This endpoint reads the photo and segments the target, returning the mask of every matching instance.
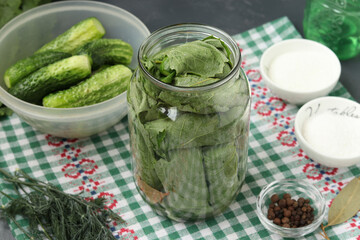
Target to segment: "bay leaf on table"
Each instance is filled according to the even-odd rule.
[[[355,178],[347,184],[345,188],[341,190],[339,194],[336,196],[329,210],[328,217],[328,223],[326,227],[336,225],[344,222],[355,215],[359,211],[360,207],[360,178]]]

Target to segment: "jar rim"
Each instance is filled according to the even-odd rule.
[[[236,76],[240,69],[241,59],[241,54],[240,49],[233,38],[221,29],[211,26],[203,24],[197,23],[179,23],[177,24],[169,25],[156,30],[149,36],[144,40],[139,49],[137,58],[141,71],[145,74],[148,79],[159,87],[164,89],[169,90],[176,92],[190,92],[205,91],[217,88],[228,82]],[[215,82],[204,86],[192,87],[186,87],[174,86],[163,82],[151,75],[141,61],[143,53],[145,49],[153,37],[161,34],[169,30],[174,30],[184,28],[182,27],[197,28],[201,28],[212,31],[222,36],[222,38],[215,36],[219,38],[223,41],[226,40],[225,44],[231,44],[230,48],[232,53],[234,57],[234,65],[229,73],[223,78]],[[235,51],[232,49],[235,48]]]

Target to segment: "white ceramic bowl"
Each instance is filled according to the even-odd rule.
[[[260,70],[264,80],[265,84],[274,94],[288,102],[294,104],[303,104],[315,98],[327,95],[334,87],[338,81],[340,76],[341,70],[340,62],[336,55],[327,47],[315,41],[304,39],[292,39],[282,41],[271,46],[264,52],[260,60]],[[301,74],[296,74],[299,70]],[[305,60],[301,60],[304,56]]]
[[[130,67],[134,69],[137,65],[137,55],[138,49],[142,42],[150,33],[146,26],[136,17],[130,13],[120,8],[111,5],[98,2],[88,1],[67,1],[48,4],[35,8],[24,13],[15,18],[3,27],[0,32],[0,101],[13,110],[19,117],[32,126],[42,132],[51,134],[55,136],[68,137],[84,137],[103,131],[116,123],[127,114],[127,109],[126,92],[116,97],[101,103],[85,107],[65,109],[58,109],[48,108],[28,103],[18,99],[8,93],[3,80],[3,76],[6,69],[18,60],[31,55],[41,46],[66,30],[76,23],[88,17],[97,17],[103,25],[106,31],[105,38],[119,38],[131,44],[134,50],[133,58]]]
[[[347,167],[355,164],[360,163],[360,104],[348,99],[337,97],[322,97],[313,100],[302,106],[297,113],[295,120],[295,134],[300,146],[310,158],[319,163],[329,167]]]

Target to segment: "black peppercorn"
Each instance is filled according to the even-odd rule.
[[[288,219],[290,218],[284,217],[281,219],[281,221],[283,224],[288,223],[289,223],[290,220]]]
[[[285,212],[284,210],[284,216],[286,217],[290,217],[291,215],[291,211],[290,210],[286,210]]]
[[[293,200],[289,198],[287,198],[286,201],[287,206],[289,207],[293,205]]]
[[[312,223],[314,219],[314,210],[310,204],[310,199],[305,199],[302,197],[296,200],[295,199],[291,199],[291,195],[288,193],[284,193],[280,199],[278,194],[273,194],[270,199],[272,201],[269,205],[267,217],[268,219],[273,221],[274,224],[284,227],[289,228],[293,228],[302,227]]]
[[[284,199],[280,199],[278,202],[279,207],[282,208],[286,207],[286,200]]]
[[[291,195],[289,193],[285,193],[283,196],[283,199],[291,198]]]
[[[283,224],[282,227],[290,228],[290,225],[286,223],[287,224]]]
[[[281,222],[280,218],[276,218],[273,220],[274,224],[279,225],[281,224]]]
[[[276,203],[279,199],[278,195],[276,194],[275,194],[271,196],[271,201],[272,203]]]

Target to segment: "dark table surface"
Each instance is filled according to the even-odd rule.
[[[301,34],[303,34],[302,25],[303,14],[305,6],[306,0],[203,0],[138,0],[106,0],[101,2],[112,4],[122,8],[134,14],[148,27],[151,32],[161,27],[177,23],[188,22],[194,22],[201,23],[217,27],[232,35],[242,32],[283,16],[287,16]],[[342,71],[340,81],[348,90],[358,103],[360,100],[360,56],[355,58],[341,63],[342,67]],[[0,240],[13,240],[6,222],[0,219]]]

